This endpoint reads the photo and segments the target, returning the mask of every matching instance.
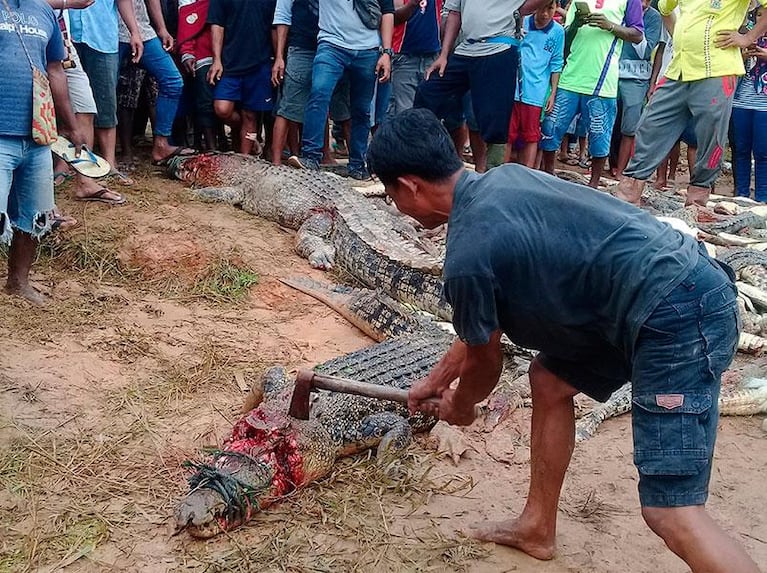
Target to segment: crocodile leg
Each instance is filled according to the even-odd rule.
[[[298,254],[308,260],[313,268],[328,270],[334,266],[335,250],[328,240],[333,228],[333,216],[327,212],[320,212],[312,215],[302,224],[298,231],[295,250]]]
[[[376,454],[379,460],[388,459],[395,457],[406,449],[412,440],[412,428],[405,418],[393,412],[379,412],[367,416],[363,419],[358,428],[358,435],[351,437],[350,445],[342,449],[358,451],[374,447],[378,448]]]

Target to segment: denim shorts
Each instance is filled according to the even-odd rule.
[[[266,62],[250,72],[240,76],[224,75],[214,87],[214,99],[228,101],[240,102],[243,110],[252,111],[271,111],[274,104],[274,94],[271,82],[271,62]]]
[[[583,116],[588,117],[588,130],[589,152],[592,157],[603,158],[609,155],[613,127],[617,113],[617,99],[579,94],[560,88],[557,92],[554,109],[552,113],[553,128],[551,137],[542,139],[541,146],[544,151],[557,151],[574,117],[580,112]]]
[[[51,216],[54,206],[52,156],[49,147],[37,145],[31,138],[25,137],[0,135],[0,243],[8,244],[12,236],[12,229],[19,230],[38,238],[49,230]]]
[[[312,69],[316,51],[292,46],[288,47],[284,79],[281,88],[275,114],[295,123],[303,123],[304,115],[304,110],[308,101],[311,91]]]
[[[642,506],[665,507],[700,505],[706,502],[718,419],[718,399],[722,372],[729,366],[737,349],[739,322],[733,274],[717,262],[701,253],[698,263],[681,283],[663,298],[640,329],[632,355],[628,357],[613,347],[605,346],[598,358],[594,352],[589,359],[578,363],[539,353],[542,365],[583,393],[602,401],[629,379],[632,383],[632,423],[634,439],[634,461],[639,473],[639,495]]]
[[[94,124],[96,128],[105,129],[114,128],[117,124],[117,87],[119,71],[119,53],[103,53],[96,50],[83,43],[74,43],[76,49],[84,70],[88,76],[97,108],[97,112]]]

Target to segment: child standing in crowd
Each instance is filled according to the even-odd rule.
[[[276,0],[211,0],[208,11],[208,22],[211,26],[213,62],[208,72],[208,82],[215,84],[214,97],[214,107],[216,115],[240,133],[239,152],[249,154],[253,151],[257,125],[256,112],[271,111],[273,106],[273,94],[271,78],[271,61],[274,51],[272,28]]]
[[[754,159],[755,169],[755,200],[767,203],[767,126],[767,36],[763,35],[750,47],[745,50],[746,59],[746,74],[741,79],[734,96],[731,123],[731,131],[733,138],[733,169],[736,195],[746,197],[750,197],[752,154]],[[758,10],[754,10],[749,13],[749,28],[756,22]]]
[[[207,22],[209,0],[180,0],[178,8],[178,45],[183,71],[193,78],[193,92],[195,116],[195,128],[202,133],[202,144],[204,149],[209,150],[216,148],[216,120],[213,108],[213,88],[207,80],[207,76],[213,61],[211,27]]]
[[[553,111],[560,74],[564,65],[564,28],[553,20],[557,5],[557,0],[548,0],[546,4],[524,20],[525,35],[520,47],[520,56],[521,60],[519,78],[510,122],[506,155],[506,163],[510,158],[511,148],[520,141],[524,144],[518,156],[518,162],[533,169],[536,161],[538,146],[541,139],[541,112],[548,114]]]

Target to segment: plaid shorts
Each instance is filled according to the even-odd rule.
[[[142,94],[142,88],[144,89],[150,105],[155,105],[158,93],[158,88],[156,80],[147,74],[146,70],[130,62],[128,62],[121,67],[118,80],[117,93],[117,100],[118,108],[123,109],[130,109],[134,110],[138,108],[140,99]]]

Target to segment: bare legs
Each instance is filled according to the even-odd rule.
[[[28,234],[15,229],[9,251],[8,268],[8,278],[4,289],[6,293],[24,298],[33,304],[40,305],[44,304],[46,298],[29,284],[29,273],[35,256],[37,241]]]
[[[115,155],[116,151],[116,143],[117,131],[115,126],[110,128],[95,128],[95,139],[100,153],[104,158],[115,170],[117,164]]]
[[[578,392],[563,380],[554,375],[535,360],[531,365],[529,376],[532,390],[533,405],[531,439],[531,474],[530,487],[526,505],[519,518],[491,523],[475,530],[472,534],[478,539],[495,542],[517,548],[537,559],[547,560],[553,558],[555,550],[556,524],[559,497],[563,481],[574,447],[574,415],[573,396]]]
[[[669,549],[686,562],[694,573],[726,573],[730,572],[749,573],[759,573],[758,567],[739,544],[729,537],[707,513],[704,506],[688,506],[671,508],[642,507],[642,515],[649,527],[665,542]]]
[[[616,169],[615,170],[615,175],[619,177],[623,175],[623,172],[626,168],[632,154],[634,143],[634,136],[623,135],[621,138]]]

